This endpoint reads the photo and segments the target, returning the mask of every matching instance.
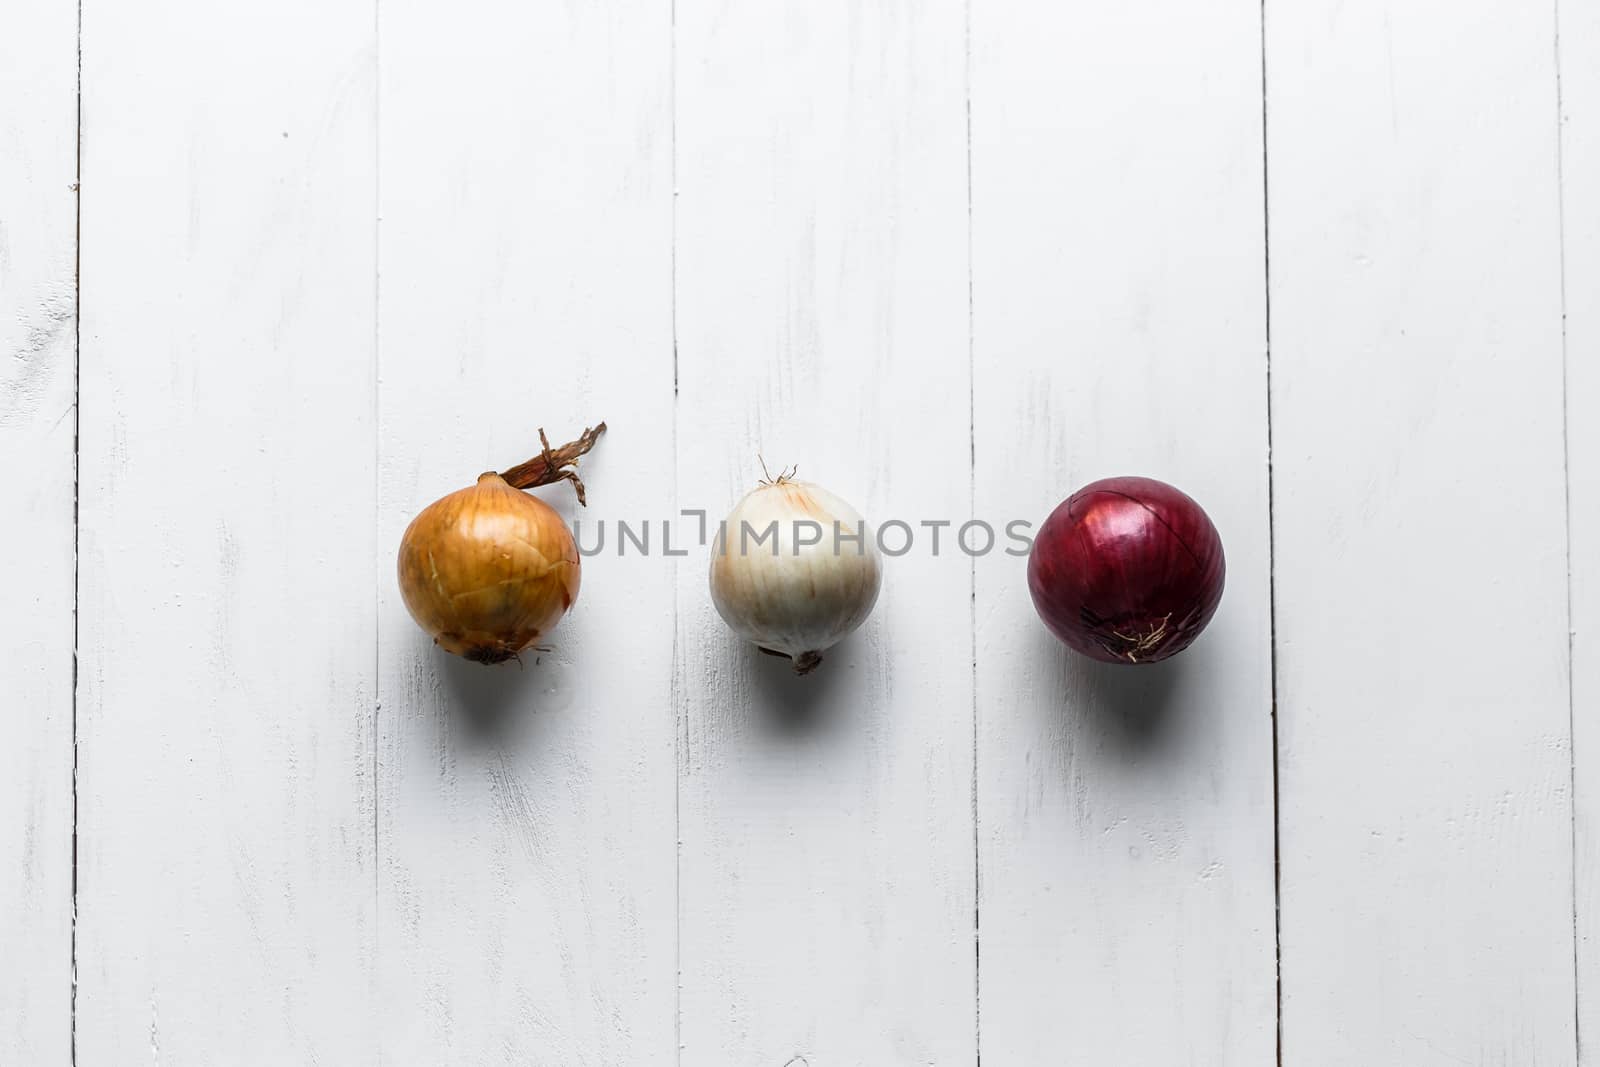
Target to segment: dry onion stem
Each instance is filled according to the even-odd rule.
[[[551,449],[543,427],[538,431],[543,449],[540,454],[501,473],[500,477],[513,488],[524,489],[552,484],[565,479],[573,484],[579,503],[586,506],[585,488],[575,469],[577,459],[591,450],[601,434],[607,429],[603,421],[592,428],[586,428],[578,440],[555,449]]]
[[[552,629],[575,601],[579,588],[580,562],[575,542],[563,519],[545,502],[520,490],[571,481],[580,503],[586,503],[585,487],[575,471],[576,460],[590,451],[606,428],[603,421],[570,443],[553,449],[541,428],[541,454],[500,474],[486,471],[474,485],[445,496],[419,513],[402,536],[397,571],[403,599],[414,619],[445,650],[486,665],[512,659]]]

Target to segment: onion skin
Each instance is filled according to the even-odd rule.
[[[575,540],[562,519],[549,505],[521,490],[570,481],[581,505],[586,502],[585,488],[575,469],[578,459],[590,451],[607,426],[602,421],[568,444],[553,449],[541,428],[541,453],[502,473],[486,472],[472,486],[440,498],[417,515],[403,534],[396,566],[402,597],[413,619],[446,651],[486,665],[513,659],[555,627],[577,598],[580,584],[580,558]]]
[[[822,660],[821,654],[863,624],[875,604],[881,586],[881,567],[875,536],[849,504],[820,487],[780,476],[775,482],[764,483],[741,499],[723,523],[723,542],[713,551],[709,579],[712,601],[720,616],[739,636],[756,644],[763,651],[791,658],[796,674],[809,674]],[[821,543],[800,546],[797,522],[815,522],[823,531]],[[773,555],[771,538],[758,545],[754,539],[772,523],[777,523],[779,552]],[[842,530],[839,551],[835,554],[834,525],[837,520]],[[864,533],[859,548],[853,539],[859,524]],[[748,544],[741,531],[746,522],[753,532]]]
[[[1083,655],[1107,663],[1142,664],[1162,661],[1186,649],[1205,628],[1219,605],[1225,585],[1225,559],[1220,537],[1205,511],[1190,497],[1166,483],[1143,477],[1117,477],[1084,486],[1056,508],[1041,527],[1032,547],[1028,568],[1028,587],[1040,617],[1059,640]]]
[[[576,599],[580,584],[580,562],[576,544],[561,517],[545,502],[510,486],[498,473],[484,473],[474,486],[449,494],[423,510],[403,534],[398,560],[399,585],[411,617],[446,651],[486,665],[511,659],[553,629]]]

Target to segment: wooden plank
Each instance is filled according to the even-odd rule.
[[[1552,9],[1508,0],[1403,4],[1318,2],[1269,9],[1268,64],[1284,1062],[1330,1058],[1363,1065],[1574,1062],[1571,825],[1556,112]]]
[[[1600,428],[1594,416],[1600,409],[1600,5],[1573,0],[1559,4],[1559,60],[1561,77],[1565,348],[1567,383],[1567,439],[1572,660],[1571,704],[1574,754],[1578,1019],[1580,1061],[1600,1065],[1600,725],[1594,713],[1600,706]]]
[[[1145,668],[1096,665],[1065,650],[1047,633],[1029,601],[1023,559],[999,553],[979,560],[976,571],[981,1051],[997,1063],[1271,1063],[1274,1043],[1272,762],[1259,24],[1254,6],[1195,5],[1176,0],[1050,8],[1009,0],[975,6],[972,18],[972,118],[976,513],[994,522],[1040,522],[1075,488],[1107,475],[1150,475],[1184,488],[1209,511],[1227,552],[1227,593],[1207,633],[1179,658]]]
[[[359,1063],[371,1054],[374,943],[373,785],[374,531],[374,44],[371,5],[300,0],[251,6],[168,0],[137,5],[91,0],[83,4],[82,401],[80,776],[77,1062],[84,1063]]]
[[[853,504],[873,524],[964,519],[970,501],[963,5],[948,1],[906,6],[796,0],[746,7],[680,0],[677,6],[679,500],[718,521],[760,478],[759,454],[775,472],[786,464]],[[884,561],[883,591],[872,618],[807,677],[735,640],[708,600],[706,547],[678,568],[681,754],[681,1035],[683,1064],[971,1063],[975,1055],[971,766],[970,565],[945,529],[938,557],[921,527],[915,549]]]
[[[76,21],[74,8],[42,0],[21,0],[0,17],[0,259],[0,458],[0,497],[8,506],[6,548],[16,565],[7,581],[6,610],[0,617],[0,700],[7,712],[0,752],[0,903],[0,1063],[66,1064],[71,1054],[73,765],[76,248]]]
[[[672,483],[670,8],[631,0],[572,5],[515,5],[479,0],[449,6],[388,0],[382,5],[381,474],[380,834],[384,1057],[392,1062],[599,1065],[664,1062],[674,1049],[675,886],[671,560],[617,554],[615,524],[671,517]],[[389,563],[410,517],[437,497],[536,453],[541,425],[559,442],[601,418],[611,429],[582,465],[591,506],[581,514],[583,543],[592,548],[604,520],[607,551],[583,561],[581,595],[542,653],[493,669],[439,653],[404,612]],[[579,515],[569,486],[537,491],[569,518]]]

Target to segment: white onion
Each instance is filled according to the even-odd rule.
[[[736,633],[769,652],[790,657],[797,673],[806,674],[822,660],[820,654],[860,626],[871,612],[880,589],[881,569],[874,533],[851,506],[821,487],[781,477],[746,494],[725,520],[712,555],[709,586],[718,613]]]

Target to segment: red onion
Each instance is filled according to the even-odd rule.
[[[1040,529],[1030,553],[1028,583],[1037,611],[1053,634],[1074,650],[1101,662],[1141,664],[1163,660],[1187,648],[1207,625],[1221,600],[1225,579],[1224,553],[1218,533],[1201,506],[1173,486],[1140,476],[1100,480],[1077,491],[1054,510]]]

